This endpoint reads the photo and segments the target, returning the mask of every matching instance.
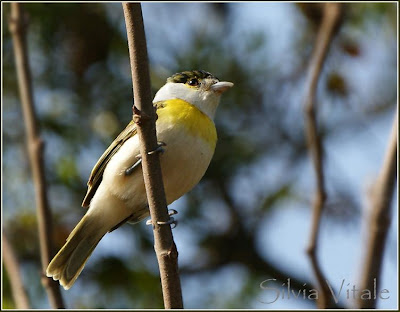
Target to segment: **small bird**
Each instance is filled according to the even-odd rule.
[[[66,242],[47,267],[46,275],[56,280],[67,290],[73,285],[94,249],[105,234],[114,230],[126,222],[136,223],[149,216],[148,205],[142,172],[138,137],[135,123],[133,119],[102,155],[94,167],[89,178],[87,193],[81,206],[90,208],[70,234]],[[210,73],[202,70],[194,70],[177,73],[168,78],[166,83],[156,94],[153,102],[158,118],[156,122],[157,139],[164,152],[159,155],[167,203],[169,205],[189,191],[198,183],[205,173],[211,161],[216,147],[217,135],[213,119],[222,94],[233,86],[232,82],[221,81]]]

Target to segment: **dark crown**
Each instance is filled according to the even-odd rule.
[[[206,71],[202,70],[194,70],[190,71],[185,71],[177,73],[173,75],[167,79],[167,82],[180,83],[185,83],[189,81],[191,79],[196,78],[200,80],[207,78],[211,78],[218,79],[210,73]]]

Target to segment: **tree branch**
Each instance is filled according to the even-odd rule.
[[[20,272],[20,268],[17,257],[4,232],[3,231],[2,241],[4,266],[7,271],[9,278],[11,286],[12,294],[16,308],[19,309],[30,309],[30,306],[27,294],[25,288],[23,284],[22,277]]]
[[[141,7],[141,3],[130,3],[124,2],[123,7],[127,32],[134,93],[134,119],[137,124],[137,130],[139,135],[143,174],[145,183],[151,219],[152,219],[155,244],[154,246],[159,265],[165,309],[178,308],[183,308],[180,280],[178,270],[178,254],[176,246],[174,242],[170,225],[164,224],[160,225],[159,222],[167,222],[170,218],[168,214],[164,188],[162,178],[162,174],[158,153],[148,153],[157,149],[157,145],[156,130],[155,125],[156,115],[152,103],[147,51]]]
[[[307,252],[309,256],[313,270],[317,280],[320,295],[317,304],[319,308],[326,308],[330,306],[328,300],[330,292],[316,255],[317,251],[320,221],[326,198],[323,164],[323,144],[322,139],[318,132],[316,116],[316,106],[315,101],[317,86],[322,68],[331,42],[341,17],[341,3],[325,3],[323,10],[323,19],[316,39],[316,43],[310,63],[306,83],[307,89],[304,104],[304,108],[306,123],[306,134],[309,148],[316,176],[316,191],[313,203],[312,225]]]
[[[42,283],[46,290],[52,307],[55,308],[64,308],[64,307],[58,283],[45,277],[46,268],[52,257],[51,239],[52,233],[52,217],[47,198],[43,156],[44,143],[39,134],[36,115],[34,106],[32,84],[26,42],[26,30],[27,26],[26,17],[19,3],[11,3],[11,18],[9,26],[13,39],[14,51],[22,109],[25,123],[26,141],[35,189],[35,195],[38,223],[42,270]]]
[[[391,215],[391,204],[393,196],[396,179],[397,165],[397,141],[398,119],[398,111],[396,111],[388,146],[382,167],[378,177],[373,186],[371,197],[371,207],[369,220],[368,237],[368,242],[366,254],[363,258],[365,261],[363,267],[363,271],[361,285],[361,289],[373,290],[375,281],[377,289],[379,289],[381,270],[385,247],[385,243],[390,225]],[[376,309],[376,301],[373,297],[369,300],[360,298],[358,302],[358,307],[366,309]]]

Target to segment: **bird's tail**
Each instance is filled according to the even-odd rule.
[[[92,215],[86,214],[70,234],[65,244],[49,264],[46,271],[47,276],[59,281],[59,282],[65,289],[69,289],[74,283],[83,269],[85,264],[93,251],[103,236],[107,233],[107,229],[102,228]]]

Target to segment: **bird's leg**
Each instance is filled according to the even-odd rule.
[[[141,165],[142,162],[141,155],[139,154],[134,157],[137,159],[138,159],[134,164],[125,170],[125,175],[131,175],[136,168]],[[167,145],[163,142],[157,142],[158,147],[154,150],[147,153],[150,155],[156,153],[164,153],[164,151],[165,151],[163,147]]]
[[[125,175],[131,175],[136,168],[141,165],[142,161],[140,154],[135,157],[138,159],[132,166],[131,166],[127,169],[125,171]]]
[[[157,221],[157,224],[160,225],[172,225],[171,229],[175,228],[177,226],[178,222],[178,220],[176,220],[171,216],[179,213],[174,209],[169,209],[168,211],[168,215],[171,217],[167,220],[169,221],[161,222],[163,221]],[[153,221],[150,219],[146,221],[146,225],[153,225]]]
[[[149,155],[151,155],[157,153],[162,153],[160,154],[164,153],[165,149],[162,147],[166,146],[166,143],[160,141],[158,142],[157,143],[157,148],[154,150],[147,153]]]

